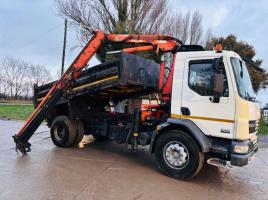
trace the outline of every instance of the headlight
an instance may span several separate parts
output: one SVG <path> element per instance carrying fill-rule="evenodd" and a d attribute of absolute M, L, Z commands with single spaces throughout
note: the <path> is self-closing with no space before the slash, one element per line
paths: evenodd
<path fill-rule="evenodd" d="M 249 149 L 249 145 L 247 144 L 242 145 L 241 143 L 240 145 L 238 144 L 236 145 L 234 145 L 233 150 L 234 154 L 235 153 L 243 154 L 248 153 Z"/>

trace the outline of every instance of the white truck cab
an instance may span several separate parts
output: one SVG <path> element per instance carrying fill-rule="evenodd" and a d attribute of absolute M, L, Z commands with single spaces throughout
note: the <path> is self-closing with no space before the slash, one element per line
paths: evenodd
<path fill-rule="evenodd" d="M 216 154 L 226 160 L 230 160 L 232 165 L 241 166 L 246 165 L 249 159 L 257 149 L 257 138 L 256 134 L 260 117 L 260 106 L 255 102 L 256 97 L 253 91 L 249 75 L 245 64 L 239 55 L 231 51 L 198 51 L 196 52 L 181 52 L 177 53 L 174 70 L 171 106 L 171 117 L 169 120 L 170 123 L 174 123 L 178 120 L 189 123 L 205 135 L 209 140 L 209 146 L 204 144 L 204 151 Z M 221 74 L 223 85 L 220 93 L 215 94 L 214 90 L 218 82 L 214 80 L 217 74 Z M 215 59 L 220 59 L 221 63 L 219 69 L 215 69 Z"/>

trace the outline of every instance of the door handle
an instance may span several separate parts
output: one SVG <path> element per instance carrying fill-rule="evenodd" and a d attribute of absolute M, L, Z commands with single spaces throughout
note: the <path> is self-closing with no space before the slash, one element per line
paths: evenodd
<path fill-rule="evenodd" d="M 209 97 L 209 100 L 213 103 L 219 103 L 220 101 L 220 97 L 218 96 L 212 96 L 214 97 Z"/>
<path fill-rule="evenodd" d="M 190 110 L 188 107 L 181 107 L 181 111 L 182 115 L 191 115 Z"/>

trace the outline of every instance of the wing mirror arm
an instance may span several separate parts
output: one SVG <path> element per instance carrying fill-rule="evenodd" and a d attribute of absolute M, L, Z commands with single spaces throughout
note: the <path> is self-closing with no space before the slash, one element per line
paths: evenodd
<path fill-rule="evenodd" d="M 209 100 L 213 103 L 218 103 L 220 102 L 220 98 L 224 90 L 224 74 L 222 72 L 224 71 L 223 58 L 224 57 L 219 57 L 221 58 L 215 58 L 213 61 L 213 66 L 216 71 L 221 73 L 215 73 L 212 78 L 213 90 L 213 91 L 215 94 L 214 96 L 209 98 Z"/>

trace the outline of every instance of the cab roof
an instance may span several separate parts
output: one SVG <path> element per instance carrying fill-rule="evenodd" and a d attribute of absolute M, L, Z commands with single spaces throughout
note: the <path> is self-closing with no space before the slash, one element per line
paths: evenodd
<path fill-rule="evenodd" d="M 236 53 L 232 51 L 223 50 L 222 52 L 210 51 L 195 51 L 179 52 L 177 53 L 177 57 L 182 59 L 189 58 L 215 58 L 223 56 L 224 57 L 234 57 L 242 60 L 240 56 Z"/>

